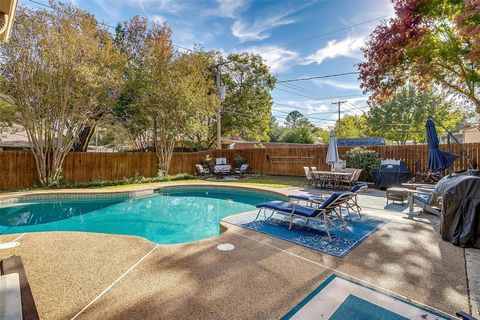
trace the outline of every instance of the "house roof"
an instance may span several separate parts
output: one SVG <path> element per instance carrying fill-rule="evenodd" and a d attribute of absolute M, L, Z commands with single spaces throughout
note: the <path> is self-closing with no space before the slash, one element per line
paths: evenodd
<path fill-rule="evenodd" d="M 0 141 L 0 148 L 30 148 L 30 144 L 28 141 L 18 140 L 10 140 L 8 141 Z"/>
<path fill-rule="evenodd" d="M 371 138 L 351 138 L 337 139 L 337 145 L 340 146 L 376 146 L 385 145 L 385 143 L 384 138 L 378 137 L 375 137 Z"/>

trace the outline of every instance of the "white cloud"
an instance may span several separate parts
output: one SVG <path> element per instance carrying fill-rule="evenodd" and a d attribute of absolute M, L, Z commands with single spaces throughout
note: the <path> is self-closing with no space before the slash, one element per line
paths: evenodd
<path fill-rule="evenodd" d="M 325 85 L 341 89 L 350 90 L 360 90 L 359 85 L 358 83 L 350 83 L 333 80 L 327 79 L 316 79 L 312 80 L 318 85 L 321 86 Z"/>
<path fill-rule="evenodd" d="M 365 44 L 365 39 L 363 36 L 357 37 L 350 37 L 350 36 L 340 41 L 336 40 L 332 40 L 328 42 L 326 46 L 316 51 L 315 54 L 310 55 L 304 58 L 302 64 L 307 65 L 313 63 L 321 64 L 324 60 L 329 59 L 340 57 L 361 58 L 360 48 Z"/>
<path fill-rule="evenodd" d="M 242 41 L 259 41 L 270 37 L 270 33 L 269 30 L 281 26 L 295 23 L 297 20 L 290 17 L 293 14 L 303 9 L 311 3 L 304 3 L 303 5 L 281 11 L 276 12 L 272 9 L 265 13 L 257 12 L 255 19 L 249 21 L 239 17 L 231 26 L 231 33 Z"/>
<path fill-rule="evenodd" d="M 327 105 L 323 102 L 317 100 L 307 99 L 303 99 L 301 100 L 275 100 L 274 104 L 275 109 L 280 109 L 280 110 L 289 112 L 295 109 L 299 111 L 303 114 L 308 114 L 323 113 L 320 115 L 316 115 L 316 117 L 326 118 L 330 116 L 330 110 L 332 115 L 336 114 L 336 111 L 332 109 L 332 107 Z"/>
<path fill-rule="evenodd" d="M 272 73 L 279 73 L 283 72 L 287 70 L 292 66 L 292 62 L 296 62 L 298 56 L 298 52 L 293 51 L 283 48 L 271 45 L 266 46 L 250 47 L 251 48 L 242 49 L 243 52 L 247 52 L 255 54 L 259 54 L 265 61 L 268 66 L 269 66 Z"/>
<path fill-rule="evenodd" d="M 217 9 L 213 11 L 213 13 L 218 15 L 224 17 L 234 18 L 239 16 L 239 14 L 245 10 L 247 6 L 247 1 L 245 0 L 216 0 L 218 4 L 218 5 Z"/>
<path fill-rule="evenodd" d="M 141 8 L 145 11 L 145 7 L 152 8 L 153 6 L 157 9 L 159 9 L 170 12 L 175 12 L 179 11 L 179 9 L 183 7 L 183 6 L 180 1 L 168 0 L 124 0 L 124 3 L 130 6 L 142 7 Z"/>
<path fill-rule="evenodd" d="M 155 14 L 156 15 L 152 15 L 151 18 L 152 21 L 159 24 L 164 24 L 162 23 L 166 22 L 166 18 L 165 17 L 161 15 Z"/>
<path fill-rule="evenodd" d="M 296 22 L 295 20 L 290 18 L 286 18 L 282 15 L 278 16 L 272 16 L 265 19 L 257 20 L 252 23 L 245 22 L 244 20 L 240 19 L 237 20 L 232 24 L 231 29 L 233 35 L 243 41 L 253 40 L 257 41 L 265 39 L 270 37 L 268 30 L 279 26 L 291 24 Z"/>

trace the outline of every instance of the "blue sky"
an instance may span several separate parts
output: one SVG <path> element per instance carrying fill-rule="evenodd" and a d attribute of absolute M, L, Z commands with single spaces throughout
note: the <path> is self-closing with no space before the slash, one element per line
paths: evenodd
<path fill-rule="evenodd" d="M 379 20 L 354 26 L 361 23 L 393 14 L 393 8 L 389 0 L 315 0 L 310 1 L 296 0 L 292 1 L 214 0 L 181 1 L 167 0 L 64 0 L 92 13 L 100 20 L 112 25 L 136 15 L 144 16 L 151 20 L 165 21 L 172 26 L 174 44 L 190 48 L 197 43 L 207 50 L 214 49 L 227 53 L 247 51 L 260 54 L 264 58 L 274 74 L 281 80 L 357 71 L 354 65 L 362 59 L 360 49 Z M 367 97 L 362 94 L 356 75 L 296 82 L 285 84 L 278 84 L 273 93 L 274 102 L 273 113 L 281 123 L 288 112 L 296 109 L 308 116 L 312 122 L 323 128 L 333 124 L 337 116 L 336 107 L 330 103 L 340 99 L 349 101 L 342 106 L 343 110 L 342 115 L 357 114 L 367 110 L 366 105 Z M 27 0 L 21 0 L 18 2 L 31 8 L 39 8 L 39 5 Z M 34 0 L 46 4 L 48 0 Z"/>

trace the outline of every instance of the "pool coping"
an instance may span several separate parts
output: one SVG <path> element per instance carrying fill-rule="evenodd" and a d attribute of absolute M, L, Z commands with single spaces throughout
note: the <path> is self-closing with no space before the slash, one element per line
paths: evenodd
<path fill-rule="evenodd" d="M 259 190 L 286 197 L 286 193 L 280 191 L 270 187 L 256 186 L 243 186 L 233 183 L 219 183 L 207 182 L 189 183 L 180 183 L 176 182 L 168 183 L 149 184 L 148 186 L 135 186 L 116 189 L 104 189 L 100 188 L 94 189 L 67 189 L 45 190 L 37 190 L 16 192 L 0 194 L 0 204 L 5 204 L 28 200 L 52 199 L 61 198 L 59 199 L 74 198 L 74 199 L 92 197 L 96 198 L 123 197 L 134 198 L 148 195 L 165 188 L 181 188 L 216 187 L 230 189 L 236 189 L 256 191 Z M 279 188 L 288 190 L 291 188 Z"/>

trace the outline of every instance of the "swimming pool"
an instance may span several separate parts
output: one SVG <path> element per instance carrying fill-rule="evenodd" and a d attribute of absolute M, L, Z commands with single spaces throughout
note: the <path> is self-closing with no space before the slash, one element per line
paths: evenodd
<path fill-rule="evenodd" d="M 255 205 L 265 201 L 283 199 L 275 194 L 259 191 L 243 190 L 238 188 L 188 187 L 163 189 L 149 196 L 134 199 L 113 197 L 101 199 L 95 198 L 39 200 L 32 202 L 21 202 L 5 205 L 0 205 L 0 234 L 49 231 L 80 231 L 140 236 L 157 243 L 166 244 L 171 244 L 194 241 L 215 236 L 221 232 L 219 221 L 226 216 L 255 209 Z"/>

